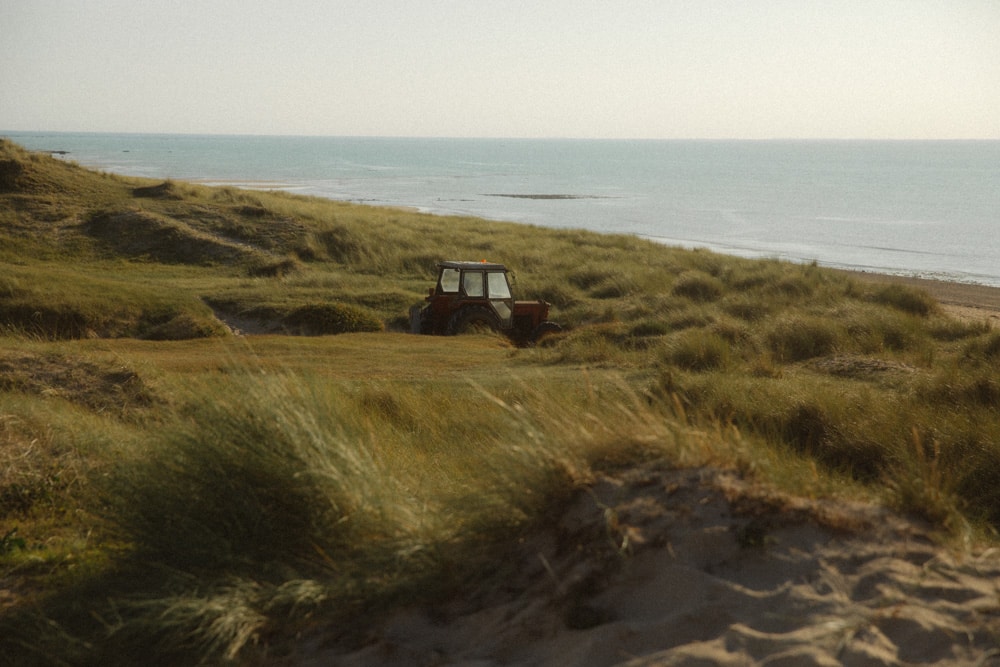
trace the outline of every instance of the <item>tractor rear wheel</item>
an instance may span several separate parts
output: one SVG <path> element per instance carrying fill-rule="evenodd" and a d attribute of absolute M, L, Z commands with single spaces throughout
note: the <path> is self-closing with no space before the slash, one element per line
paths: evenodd
<path fill-rule="evenodd" d="M 500 328 L 498 319 L 491 311 L 482 306 L 468 306 L 453 314 L 447 325 L 447 334 L 452 335 L 467 333 L 476 333 L 497 332 Z"/>
<path fill-rule="evenodd" d="M 542 321 L 532 332 L 529 341 L 532 345 L 538 342 L 544 337 L 550 334 L 559 333 L 562 331 L 561 325 L 550 321 Z"/>

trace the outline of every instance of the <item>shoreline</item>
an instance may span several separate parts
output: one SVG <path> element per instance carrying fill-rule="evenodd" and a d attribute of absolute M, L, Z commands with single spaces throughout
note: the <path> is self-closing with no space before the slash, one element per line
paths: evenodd
<path fill-rule="evenodd" d="M 880 273 L 878 269 L 852 268 L 846 264 L 831 265 L 819 260 L 819 266 L 868 282 L 895 282 L 926 290 L 948 314 L 969 321 L 1000 320 L 1000 286 L 976 282 L 951 281 L 946 278 L 925 278 L 889 273 Z M 310 190 L 310 180 L 262 178 L 238 179 L 202 177 L 180 178 L 176 180 L 212 187 L 232 187 L 245 190 L 282 191 L 325 199 L 329 201 L 406 211 L 417 211 L 439 216 L 469 216 L 487 220 L 558 229 L 564 228 L 502 216 L 495 217 L 481 213 L 426 206 L 418 203 L 405 204 L 377 203 L 346 196 L 337 196 L 322 192 L 300 193 L 299 190 Z M 572 194 L 545 190 L 537 193 L 516 191 L 486 191 L 482 196 L 495 198 L 539 200 L 614 199 L 619 198 L 592 194 Z M 602 234 L 629 234 L 679 247 L 703 247 L 720 254 L 745 258 L 740 252 L 731 252 L 710 242 L 686 242 L 635 231 L 625 232 L 610 230 L 599 230 L 581 227 Z M 73 162 L 73 150 L 29 147 L 22 140 L 35 134 L 61 136 L 73 136 L 80 133 L 64 133 L 13 131 L 0 134 L 0 139 L 5 137 L 30 151 L 48 153 Z M 111 173 L 129 178 L 156 180 L 172 178 L 118 171 L 112 165 L 82 162 L 81 166 L 88 170 Z M 140 133 L 134 135 L 115 133 L 86 133 L 115 137 L 172 136 Z M 201 135 L 176 135 L 177 138 L 196 137 Z M 239 135 L 204 135 L 235 138 Z M 766 259 L 771 255 L 762 254 L 759 258 Z M 798 261 L 777 256 L 784 261 Z"/>
<path fill-rule="evenodd" d="M 651 142 L 640 151 L 629 140 L 616 148 L 616 142 L 526 140 L 522 142 L 413 138 L 180 135 L 9 131 L 6 136 L 28 149 L 66 152 L 60 157 L 103 171 L 145 178 L 165 178 L 250 189 L 273 189 L 349 203 L 407 207 L 438 215 L 472 217 L 562 229 L 577 228 L 604 233 L 626 233 L 681 247 L 702 247 L 739 257 L 780 259 L 862 271 L 885 272 L 1000 286 L 997 252 L 978 243 L 997 211 L 991 188 L 999 142 L 986 140 L 987 148 L 912 153 L 906 142 L 832 142 L 836 150 L 806 140 L 807 149 L 793 150 L 782 140 L 755 142 L 704 141 Z M 905 188 L 910 166 L 920 164 L 916 177 L 934 169 L 933 190 Z M 782 178 L 768 171 L 746 179 L 754 169 L 726 170 L 734 154 L 754 166 L 781 167 Z M 877 155 L 892 157 L 892 180 L 876 178 L 886 164 L 870 164 L 871 144 L 882 144 Z M 809 164 L 822 170 L 815 179 L 798 177 Z M 780 207 L 765 193 L 783 191 Z"/>
<path fill-rule="evenodd" d="M 875 273 L 865 271 L 845 269 L 831 269 L 865 282 L 895 283 L 906 285 L 924 290 L 940 303 L 945 313 L 963 320 L 980 322 L 985 321 L 1000 320 L 1000 287 L 971 283 L 954 282 L 925 278 Z"/>

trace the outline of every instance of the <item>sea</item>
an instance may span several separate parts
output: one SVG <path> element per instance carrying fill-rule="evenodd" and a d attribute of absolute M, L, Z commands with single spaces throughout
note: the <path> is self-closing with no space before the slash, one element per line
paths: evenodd
<path fill-rule="evenodd" d="M 704 140 L 612 140 L 331 137 L 18 132 L 0 134 L 31 150 L 45 151 L 87 167 L 117 174 L 290 192 L 364 204 L 413 208 L 430 213 L 512 221 L 553 228 L 571 228 L 639 236 L 673 246 L 701 248 L 749 258 L 774 258 L 833 267 L 1000 286 L 1000 141 Z"/>

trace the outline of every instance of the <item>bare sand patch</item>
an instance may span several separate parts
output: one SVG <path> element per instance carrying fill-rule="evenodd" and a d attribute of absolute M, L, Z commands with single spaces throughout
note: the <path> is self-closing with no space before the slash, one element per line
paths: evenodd
<path fill-rule="evenodd" d="M 631 665 L 1000 665 L 1000 558 L 996 553 L 958 554 L 935 544 L 930 527 L 871 505 L 804 500 L 769 494 L 740 480 L 734 473 L 709 468 L 676 470 L 652 464 L 602 475 L 574 501 L 554 528 L 527 538 L 507 561 L 511 571 L 502 590 L 479 591 L 439 607 L 402 609 L 347 644 L 326 644 L 319 636 L 305 646 L 300 665 Z"/>

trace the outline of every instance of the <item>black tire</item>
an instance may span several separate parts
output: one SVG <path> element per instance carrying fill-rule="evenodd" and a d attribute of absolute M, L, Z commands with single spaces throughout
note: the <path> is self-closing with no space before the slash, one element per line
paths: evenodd
<path fill-rule="evenodd" d="M 420 307 L 418 304 L 411 307 L 409 314 L 410 324 L 410 333 L 417 334 L 429 334 L 434 333 L 432 329 L 432 318 L 429 306 Z"/>
<path fill-rule="evenodd" d="M 467 333 L 475 333 L 496 332 L 500 330 L 498 318 L 488 309 L 482 306 L 468 306 L 450 316 L 446 332 L 450 335 L 455 335 Z"/>
<path fill-rule="evenodd" d="M 535 344 L 545 336 L 551 334 L 560 333 L 564 329 L 557 323 L 549 321 L 543 321 L 533 330 L 528 341 L 532 344 Z"/>
<path fill-rule="evenodd" d="M 421 334 L 434 334 L 433 317 L 430 307 L 429 306 L 424 308 L 420 311 L 419 322 L 419 330 Z"/>

